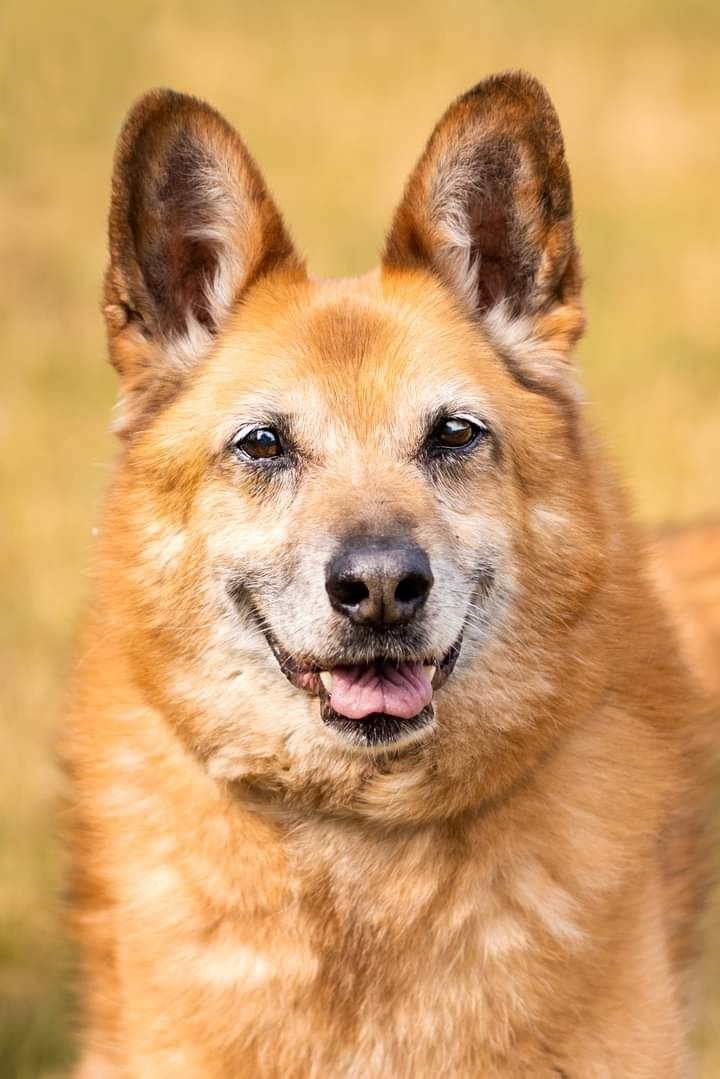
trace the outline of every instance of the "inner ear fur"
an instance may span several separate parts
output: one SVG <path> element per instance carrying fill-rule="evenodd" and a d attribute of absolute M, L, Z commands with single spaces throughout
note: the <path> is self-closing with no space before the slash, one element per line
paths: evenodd
<path fill-rule="evenodd" d="M 180 376 L 210 349 L 213 340 L 244 293 L 261 277 L 280 269 L 303 275 L 304 270 L 257 167 L 238 134 L 216 111 L 197 99 L 168 90 L 154 90 L 143 97 L 130 112 L 119 139 L 114 166 L 109 227 L 110 260 L 105 283 L 105 309 L 111 360 L 122 375 L 125 402 L 151 396 L 155 405 L 172 394 Z"/>
<path fill-rule="evenodd" d="M 489 332 L 508 343 L 524 338 L 566 355 L 584 330 L 579 259 L 574 239 L 571 183 L 558 116 L 543 86 L 523 72 L 510 72 L 488 78 L 454 102 L 437 125 L 407 185 L 389 232 L 383 262 L 389 269 L 427 268 L 450 287 L 470 315 L 483 317 Z"/>

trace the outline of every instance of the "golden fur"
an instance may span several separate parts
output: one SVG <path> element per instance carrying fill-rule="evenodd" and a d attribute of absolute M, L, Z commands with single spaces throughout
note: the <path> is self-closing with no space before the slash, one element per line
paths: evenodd
<path fill-rule="evenodd" d="M 692 1071 L 687 1039 L 693 990 L 693 928 L 704 886 L 701 834 L 705 707 L 651 580 L 650 563 L 583 414 L 570 352 L 583 326 L 569 183 L 555 111 L 534 79 L 512 73 L 483 83 L 453 106 L 432 137 L 395 219 L 380 272 L 354 282 L 315 282 L 308 277 L 241 141 L 206 105 L 163 91 L 136 106 L 121 139 L 114 178 L 106 304 L 111 356 L 122 380 L 121 450 L 97 541 L 94 596 L 81 645 L 63 752 L 74 785 L 73 914 L 83 950 L 87 1005 L 86 1056 L 78 1074 L 87 1077 L 453 1077 L 680 1078 Z M 378 534 L 400 526 L 428 551 L 436 581 L 425 615 L 430 652 L 440 654 L 465 630 L 458 668 L 436 695 L 436 721 L 423 737 L 384 751 L 347 745 L 321 721 L 317 698 L 286 681 L 261 630 L 269 628 L 289 652 L 309 662 L 338 644 L 320 572 L 332 548 L 352 529 Z M 431 474 L 417 456 L 428 414 L 448 401 L 483 415 L 494 437 L 461 465 Z M 269 409 L 290 418 L 301 466 L 268 482 L 243 471 L 226 447 L 243 420 L 263 420 Z M 491 565 L 492 586 L 482 595 L 470 587 L 477 564 Z M 238 576 L 258 618 L 228 598 Z"/>

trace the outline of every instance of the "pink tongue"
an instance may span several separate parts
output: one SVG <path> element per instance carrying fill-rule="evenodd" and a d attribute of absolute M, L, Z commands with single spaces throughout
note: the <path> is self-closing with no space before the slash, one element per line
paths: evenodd
<path fill-rule="evenodd" d="M 331 706 L 339 714 L 351 719 L 361 719 L 373 713 L 384 713 L 400 718 L 413 718 L 432 700 L 432 687 L 420 663 L 403 663 L 399 667 L 389 664 L 366 666 L 338 667 L 331 670 L 332 678 Z"/>

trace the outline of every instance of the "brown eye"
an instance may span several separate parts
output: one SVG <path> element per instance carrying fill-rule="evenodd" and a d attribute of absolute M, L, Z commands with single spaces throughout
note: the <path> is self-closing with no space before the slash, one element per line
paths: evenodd
<path fill-rule="evenodd" d="M 467 449 L 481 436 L 488 433 L 487 427 L 483 424 L 460 417 L 450 417 L 441 421 L 433 431 L 432 442 L 437 449 Z"/>
<path fill-rule="evenodd" d="M 254 460 L 267 460 L 281 457 L 284 452 L 280 437 L 272 427 L 258 427 L 249 431 L 241 432 L 233 439 L 232 448 L 236 454 L 248 457 Z"/>

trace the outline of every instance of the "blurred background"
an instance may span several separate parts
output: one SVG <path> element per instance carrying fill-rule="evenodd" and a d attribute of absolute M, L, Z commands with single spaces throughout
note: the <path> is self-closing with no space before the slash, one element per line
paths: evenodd
<path fill-rule="evenodd" d="M 347 3 L 312 0 L 254 3 L 127 1 L 113 5 L 5 0 L 0 8 L 0 545 L 0 1078 L 64 1076 L 73 1060 L 72 954 L 60 928 L 63 869 L 59 842 L 62 814 L 53 748 L 78 614 L 85 596 L 88 549 L 113 448 L 108 429 L 115 382 L 105 361 L 99 301 L 105 258 L 105 221 L 113 147 L 124 113 L 141 91 L 166 84 L 205 97 L 235 123 L 254 152 L 311 268 L 320 275 L 350 274 L 372 266 L 409 170 L 439 115 L 452 98 L 492 71 L 524 66 L 545 82 L 560 112 L 574 181 L 579 236 L 584 255 L 590 330 L 580 352 L 591 412 L 632 491 L 638 516 L 650 525 L 720 516 L 720 357 L 717 350 L 720 271 L 720 7 L 715 0 L 609 0 L 604 4 L 463 0 Z M 720 1076 L 720 933 L 711 925 L 706 936 L 706 1002 L 698 1036 L 706 1079 Z"/>

